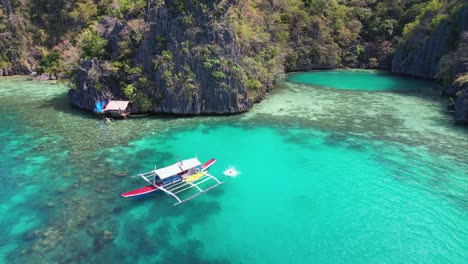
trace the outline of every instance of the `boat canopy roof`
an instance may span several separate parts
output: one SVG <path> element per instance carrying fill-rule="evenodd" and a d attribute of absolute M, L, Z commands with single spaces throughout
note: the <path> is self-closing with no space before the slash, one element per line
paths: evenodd
<path fill-rule="evenodd" d="M 174 165 L 169 166 L 159 169 L 155 170 L 155 173 L 162 179 L 164 179 L 178 174 L 182 172 L 182 171 L 178 165 L 176 164 L 172 164 Z"/>
<path fill-rule="evenodd" d="M 201 165 L 201 162 L 196 158 L 190 158 L 192 159 L 183 160 L 176 163 L 172 165 L 159 169 L 155 170 L 155 172 L 161 179 L 165 179 L 183 172 L 184 171 L 197 166 Z"/>
<path fill-rule="evenodd" d="M 180 166 L 183 171 L 188 170 L 188 169 L 193 168 L 202 164 L 201 163 L 197 158 L 192 158 L 190 159 L 184 160 L 179 163 Z"/>

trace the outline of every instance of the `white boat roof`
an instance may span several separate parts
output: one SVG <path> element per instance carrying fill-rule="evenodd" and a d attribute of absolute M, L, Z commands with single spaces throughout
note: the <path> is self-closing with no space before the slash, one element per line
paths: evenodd
<path fill-rule="evenodd" d="M 191 168 L 201 165 L 201 162 L 196 158 L 190 158 L 192 159 L 183 160 L 172 165 L 159 169 L 155 170 L 155 172 L 159 177 L 159 178 L 163 179 L 171 177 Z"/>
<path fill-rule="evenodd" d="M 177 163 L 160 169 L 155 170 L 156 174 L 162 179 L 164 179 L 173 176 L 182 172 L 182 170 Z"/>
<path fill-rule="evenodd" d="M 196 158 L 192 158 L 190 159 L 184 160 L 178 163 L 183 171 L 187 170 L 194 167 L 201 165 L 201 162 Z"/>

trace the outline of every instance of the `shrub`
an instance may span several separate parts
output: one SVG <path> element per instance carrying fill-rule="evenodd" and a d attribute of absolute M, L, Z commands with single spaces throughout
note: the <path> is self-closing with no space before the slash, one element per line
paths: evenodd
<path fill-rule="evenodd" d="M 433 30 L 439 26 L 440 24 L 448 19 L 448 15 L 442 14 L 440 14 L 438 15 L 431 20 L 431 29 Z"/>
<path fill-rule="evenodd" d="M 53 51 L 48 52 L 45 50 L 43 50 L 43 54 L 42 59 L 40 63 L 39 74 L 46 73 L 50 73 L 55 75 L 59 71 L 60 63 L 60 54 L 59 50 L 55 49 L 51 50 Z"/>
<path fill-rule="evenodd" d="M 247 90 L 255 93 L 259 91 L 258 90 L 262 88 L 263 86 L 259 80 L 254 79 L 250 79 L 246 81 L 245 86 L 245 87 Z"/>
<path fill-rule="evenodd" d="M 460 87 L 464 87 L 462 86 L 468 85 L 468 73 L 462 73 L 464 74 L 459 74 L 456 79 L 455 78 L 454 84 Z"/>
<path fill-rule="evenodd" d="M 135 88 L 134 84 L 131 84 L 127 85 L 124 89 L 124 94 L 125 94 L 127 98 L 132 98 L 135 90 Z"/>
<path fill-rule="evenodd" d="M 102 59 L 106 57 L 107 56 L 106 49 L 107 44 L 107 40 L 106 40 L 98 35 L 95 31 L 89 28 L 85 29 L 82 35 L 82 44 L 81 48 L 83 53 L 84 58 L 88 60 L 95 58 Z"/>
<path fill-rule="evenodd" d="M 212 76 L 218 79 L 222 79 L 226 77 L 225 73 L 223 71 L 219 70 L 216 70 L 212 72 Z"/>
<path fill-rule="evenodd" d="M 143 12 L 147 4 L 145 0 L 118 0 L 120 12 L 125 16 L 127 15 L 131 16 L 136 15 L 141 12 Z"/>

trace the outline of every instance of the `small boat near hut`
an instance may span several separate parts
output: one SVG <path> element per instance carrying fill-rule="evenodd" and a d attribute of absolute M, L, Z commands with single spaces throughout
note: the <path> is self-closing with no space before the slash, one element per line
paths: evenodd
<path fill-rule="evenodd" d="M 157 191 L 161 191 L 175 198 L 178 201 L 173 205 L 177 205 L 192 199 L 222 184 L 222 182 L 212 175 L 208 173 L 208 169 L 217 161 L 215 159 L 211 159 L 203 164 L 196 158 L 193 158 L 185 160 L 179 161 L 169 166 L 136 175 L 138 177 L 140 177 L 150 184 L 138 189 L 121 194 L 121 196 L 126 198 L 133 197 L 141 197 Z M 194 189 L 195 193 L 185 198 L 181 196 L 189 191 Z M 200 185 L 205 184 L 211 182 L 208 186 L 202 189 Z"/>

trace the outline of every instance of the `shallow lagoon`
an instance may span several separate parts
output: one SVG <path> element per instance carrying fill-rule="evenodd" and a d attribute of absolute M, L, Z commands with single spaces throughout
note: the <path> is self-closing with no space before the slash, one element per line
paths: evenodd
<path fill-rule="evenodd" d="M 309 72 L 300 72 L 288 74 L 287 81 L 302 84 L 307 84 L 337 89 L 369 91 L 379 91 L 383 90 L 387 91 L 410 90 L 433 88 L 437 88 L 437 84 L 431 81 L 419 78 L 414 78 L 401 75 L 392 74 L 388 72 L 375 70 L 350 69 L 348 70 L 320 70 Z"/>
<path fill-rule="evenodd" d="M 465 263 L 468 257 L 468 152 L 468 130 L 454 125 L 451 117 L 445 113 L 446 102 L 433 88 L 422 85 L 412 89 L 363 91 L 334 89 L 282 81 L 276 90 L 250 112 L 236 116 L 183 118 L 153 117 L 104 124 L 91 114 L 70 107 L 66 100 L 66 88 L 49 83 L 30 82 L 20 78 L 0 79 L 0 107 L 3 114 L 0 118 L 0 182 L 0 260 L 10 263 L 60 262 L 64 263 L 143 262 L 180 263 L 308 263 L 383 263 L 410 262 Z M 212 157 L 219 159 L 211 171 L 226 183 L 188 203 L 173 207 L 173 199 L 160 193 L 138 201 L 120 198 L 119 193 L 144 185 L 142 181 L 128 176 L 173 162 L 178 157 L 187 158 L 195 155 L 204 161 Z M 233 165 L 242 173 L 234 178 L 223 176 L 222 171 Z"/>

